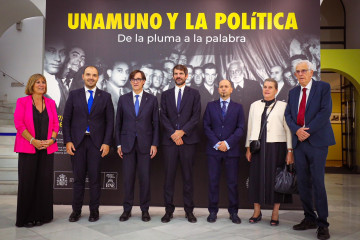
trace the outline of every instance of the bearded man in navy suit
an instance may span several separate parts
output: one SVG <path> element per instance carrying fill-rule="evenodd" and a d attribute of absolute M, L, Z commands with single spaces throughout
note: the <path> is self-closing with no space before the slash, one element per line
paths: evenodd
<path fill-rule="evenodd" d="M 313 68 L 312 63 L 307 60 L 300 60 L 296 66 L 295 73 L 300 85 L 294 88 L 289 92 L 288 103 L 285 113 L 286 121 L 293 135 L 293 140 L 294 156 L 296 167 L 298 188 L 304 211 L 305 217 L 301 223 L 293 226 L 293 230 L 305 230 L 318 228 L 317 235 L 318 239 L 326 239 L 330 238 L 327 219 L 328 215 L 328 207 L 326 191 L 324 181 L 325 165 L 328 152 L 328 147 L 335 144 L 335 140 L 330 121 L 330 116 L 332 111 L 331 88 L 329 84 L 325 82 L 312 80 Z M 315 198 L 316 215 L 313 209 L 313 194 Z"/>
<path fill-rule="evenodd" d="M 164 195 L 166 212 L 161 221 L 165 223 L 169 222 L 173 216 L 175 207 L 173 203 L 174 188 L 177 165 L 180 161 L 183 179 L 183 192 L 185 215 L 189 222 L 195 223 L 197 220 L 193 213 L 194 206 L 193 197 L 193 174 L 194 156 L 197 144 L 200 140 L 197 127 L 199 122 L 201 110 L 200 94 L 198 90 L 185 86 L 186 80 L 188 76 L 188 72 L 186 67 L 182 65 L 176 65 L 173 69 L 173 76 L 176 86 L 162 93 L 161 100 L 161 121 L 164 130 L 162 135 L 162 139 L 165 167 L 165 174 Z"/>
<path fill-rule="evenodd" d="M 110 94 L 99 89 L 95 86 L 99 78 L 97 67 L 89 66 L 84 69 L 82 77 L 85 84 L 84 88 L 81 88 L 71 91 L 67 100 L 63 116 L 63 135 L 67 153 L 71 155 L 71 159 L 74 177 L 73 192 L 72 212 L 69 218 L 69 222 L 76 222 L 80 219 L 84 195 L 86 174 L 89 178 L 90 196 L 90 205 L 89 203 L 90 212 L 89 221 L 92 222 L 99 220 L 99 212 L 100 192 L 101 188 L 100 181 L 100 167 L 101 159 L 105 157 L 109 152 L 109 147 L 112 141 L 114 122 L 114 110 Z"/>
<path fill-rule="evenodd" d="M 131 212 L 134 200 L 134 186 L 137 169 L 140 185 L 140 206 L 142 213 L 142 220 L 146 222 L 151 220 L 148 210 L 150 202 L 150 167 L 151 159 L 154 158 L 157 152 L 157 147 L 159 143 L 159 112 L 157 98 L 143 90 L 146 79 L 144 72 L 138 70 L 134 70 L 129 77 L 132 87 L 132 92 L 126 94 L 120 97 L 118 103 L 115 130 L 115 136 L 118 154 L 123 160 L 124 197 L 124 201 L 123 205 L 124 211 L 118 220 L 127 221 L 131 216 Z"/>
<path fill-rule="evenodd" d="M 233 91 L 230 80 L 220 80 L 218 91 L 221 97 L 220 99 L 208 103 L 205 112 L 203 120 L 204 124 L 204 131 L 208 139 L 207 149 L 206 150 L 208 162 L 209 188 L 209 214 L 207 221 L 212 223 L 216 221 L 218 209 L 219 193 L 219 185 L 221 170 L 221 163 L 224 162 L 226 170 L 229 201 L 229 205 L 228 209 L 232 223 L 240 224 L 241 220 L 238 216 L 238 164 L 241 155 L 240 140 L 244 133 L 244 127 L 245 119 L 242 105 L 230 100 L 230 96 Z"/>

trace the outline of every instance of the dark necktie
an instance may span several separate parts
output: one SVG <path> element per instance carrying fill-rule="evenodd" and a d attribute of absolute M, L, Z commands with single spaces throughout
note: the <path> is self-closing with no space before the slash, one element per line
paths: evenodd
<path fill-rule="evenodd" d="M 92 90 L 88 90 L 88 91 L 90 94 L 90 96 L 88 100 L 88 112 L 90 115 L 91 108 L 94 100 L 93 96 L 93 92 Z M 89 126 L 87 126 L 87 131 L 90 132 Z"/>
<path fill-rule="evenodd" d="M 135 110 L 136 116 L 138 116 L 139 108 L 139 97 L 138 99 L 139 95 L 135 95 L 136 98 L 135 103 Z"/>
<path fill-rule="evenodd" d="M 68 91 L 70 87 L 70 82 L 71 82 L 70 78 L 67 76 L 65 80 L 65 84 L 67 88 Z"/>
<path fill-rule="evenodd" d="M 177 101 L 177 111 L 180 112 L 181 98 L 182 97 L 181 94 L 181 89 L 179 89 Z"/>
<path fill-rule="evenodd" d="M 226 115 L 226 104 L 227 102 L 226 101 L 222 101 L 222 115 L 224 119 Z"/>
<path fill-rule="evenodd" d="M 302 98 L 300 104 L 298 113 L 297 118 L 297 125 L 302 126 L 300 127 L 304 126 L 305 122 L 305 118 L 306 102 L 306 90 L 308 89 L 304 88 L 302 89 L 303 93 Z"/>

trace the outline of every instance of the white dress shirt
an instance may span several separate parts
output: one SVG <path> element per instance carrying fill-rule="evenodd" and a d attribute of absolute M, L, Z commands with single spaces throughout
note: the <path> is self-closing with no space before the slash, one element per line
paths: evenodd
<path fill-rule="evenodd" d="M 186 86 L 185 84 L 184 86 L 183 86 L 180 88 L 177 86 L 175 86 L 175 103 L 177 108 L 177 102 L 179 91 L 180 90 L 181 92 L 181 99 L 183 99 L 184 90 Z"/>
<path fill-rule="evenodd" d="M 138 94 L 136 94 L 133 90 L 132 94 L 133 92 L 133 101 L 135 106 L 136 99 L 136 95 L 139 95 L 138 99 L 139 101 L 139 108 L 140 106 L 140 105 L 144 90 L 143 92 L 143 90 Z"/>

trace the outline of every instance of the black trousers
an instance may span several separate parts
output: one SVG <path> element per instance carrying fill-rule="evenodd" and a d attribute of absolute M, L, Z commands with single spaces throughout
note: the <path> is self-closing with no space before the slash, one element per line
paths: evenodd
<path fill-rule="evenodd" d="M 26 223 L 34 221 L 50 222 L 53 218 L 53 168 L 54 154 L 47 154 L 47 150 L 38 151 L 38 149 L 35 154 L 19 153 L 18 166 L 18 194 L 17 203 L 16 226 L 22 227 Z"/>
<path fill-rule="evenodd" d="M 151 160 L 150 155 L 150 150 L 149 148 L 146 154 L 140 152 L 140 147 L 136 139 L 132 150 L 128 153 L 124 153 L 123 158 L 123 171 L 124 193 L 124 200 L 123 207 L 125 212 L 131 211 L 134 201 L 134 187 L 136 174 L 136 170 L 138 173 L 140 189 L 140 205 L 141 211 L 148 211 L 151 197 L 150 192 L 150 164 Z"/>
<path fill-rule="evenodd" d="M 177 166 L 179 162 L 181 166 L 183 183 L 183 192 L 184 206 L 185 212 L 192 212 L 194 208 L 193 195 L 193 175 L 194 155 L 196 148 L 196 144 L 184 144 L 180 146 L 174 145 L 164 145 L 163 149 L 165 165 L 165 173 L 164 196 L 166 212 L 174 212 L 175 207 L 173 203 L 174 189 L 176 173 Z"/>
<path fill-rule="evenodd" d="M 73 198 L 72 207 L 74 211 L 81 211 L 82 208 L 85 189 L 85 185 L 86 175 L 88 175 L 89 179 L 90 197 L 89 210 L 98 210 L 99 206 L 101 186 L 100 183 L 100 174 L 101 152 L 95 145 L 92 141 L 90 136 L 86 135 L 83 140 L 76 149 L 74 156 L 71 156 L 74 177 L 73 190 Z"/>

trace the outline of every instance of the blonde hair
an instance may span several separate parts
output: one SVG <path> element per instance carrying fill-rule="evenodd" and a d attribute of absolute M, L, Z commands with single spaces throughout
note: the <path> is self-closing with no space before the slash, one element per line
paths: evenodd
<path fill-rule="evenodd" d="M 32 95 L 34 92 L 33 88 L 35 84 L 36 81 L 42 78 L 43 79 L 45 80 L 45 85 L 46 83 L 45 90 L 44 94 L 46 94 L 47 90 L 47 85 L 46 78 L 41 74 L 34 74 L 32 75 L 31 75 L 29 79 L 25 88 L 25 94 L 28 95 Z"/>

